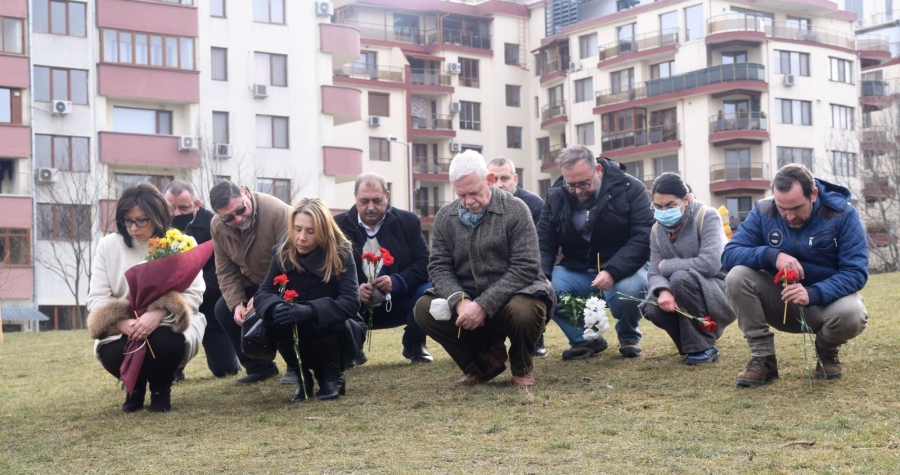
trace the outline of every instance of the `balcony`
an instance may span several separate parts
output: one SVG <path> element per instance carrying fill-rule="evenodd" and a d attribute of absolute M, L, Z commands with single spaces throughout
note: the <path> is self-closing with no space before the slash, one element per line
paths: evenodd
<path fill-rule="evenodd" d="M 660 55 L 670 55 L 675 53 L 679 37 L 679 28 L 672 28 L 636 36 L 628 40 L 620 40 L 599 47 L 599 60 L 598 67 L 606 67 L 629 60 L 648 59 Z"/>
<path fill-rule="evenodd" d="M 736 193 L 757 193 L 764 192 L 770 188 L 770 181 L 769 164 L 762 162 L 749 162 L 733 164 L 718 164 L 710 166 L 710 191 L 716 195 Z"/>
<path fill-rule="evenodd" d="M 388 66 L 372 65 L 345 64 L 341 67 L 334 70 L 334 76 L 375 81 L 380 81 L 396 83 L 404 83 L 404 68 Z"/>
<path fill-rule="evenodd" d="M 198 37 L 198 8 L 167 2 L 137 2 L 130 0 L 97 0 L 96 10 L 97 28 L 111 28 L 152 33 L 158 33 L 190 37 Z"/>
<path fill-rule="evenodd" d="M 568 120 L 566 108 L 566 101 L 556 101 L 542 107 L 541 112 L 541 130 L 558 131 L 563 129 Z"/>
<path fill-rule="evenodd" d="M 541 171 L 545 171 L 556 166 L 557 165 L 556 161 L 558 157 L 564 148 L 562 144 L 557 144 L 552 146 L 547 150 L 541 151 L 539 156 L 541 164 Z"/>
<path fill-rule="evenodd" d="M 866 111 L 877 111 L 891 106 L 896 95 L 900 94 L 900 85 L 896 79 L 890 80 L 864 80 L 860 81 L 860 102 Z"/>
<path fill-rule="evenodd" d="M 451 202 L 433 201 L 415 201 L 414 212 L 421 217 L 422 222 L 430 223 L 434 221 L 434 217 L 443 206 L 448 204 Z"/>
<path fill-rule="evenodd" d="M 753 144 L 759 144 L 769 139 L 769 134 L 767 126 L 767 118 L 765 112 L 739 112 L 710 116 L 709 121 L 709 143 L 719 146 L 724 146 L 738 143 Z"/>
<path fill-rule="evenodd" d="M 0 124 L 0 156 L 14 158 L 26 158 L 31 156 L 31 140 L 30 127 L 24 125 Z"/>
<path fill-rule="evenodd" d="M 856 43 L 854 35 L 834 30 L 817 27 L 801 26 L 796 23 L 790 22 L 768 22 L 766 26 L 769 37 L 803 43 L 816 43 L 822 45 L 834 47 L 852 52 L 856 52 Z"/>
<path fill-rule="evenodd" d="M 332 116 L 334 125 L 339 125 L 360 120 L 362 116 L 362 108 L 361 104 L 362 96 L 362 92 L 356 89 L 337 86 L 321 85 L 322 103 L 322 113 L 327 114 Z"/>
<path fill-rule="evenodd" d="M 25 89 L 30 87 L 29 72 L 29 60 L 27 56 L 0 55 L 0 69 L 3 73 L 0 79 L 0 86 L 12 88 L 20 88 Z"/>
<path fill-rule="evenodd" d="M 894 136 L 895 130 L 891 127 L 869 127 L 861 130 L 859 136 L 860 146 L 862 150 L 867 151 L 884 153 L 893 151 L 897 149 L 896 142 Z"/>
<path fill-rule="evenodd" d="M 448 28 L 423 30 L 406 27 L 397 27 L 390 25 L 350 21 L 345 21 L 343 25 L 358 29 L 362 39 L 372 40 L 413 45 L 432 46 L 427 50 L 442 49 L 434 47 L 441 45 L 450 45 L 491 51 L 491 36 Z"/>
<path fill-rule="evenodd" d="M 332 67 L 337 68 L 344 64 L 357 60 L 360 56 L 360 31 L 355 28 L 343 25 L 327 23 L 320 23 L 320 50 L 324 53 L 331 54 L 332 58 Z"/>
<path fill-rule="evenodd" d="M 486 34 L 482 35 L 474 32 L 443 28 L 439 30 L 440 32 L 440 37 L 436 42 L 446 45 L 452 45 L 461 46 L 478 49 L 491 50 L 491 36 Z M 429 44 L 433 44 L 431 38 L 426 34 Z"/>
<path fill-rule="evenodd" d="M 413 129 L 411 135 L 421 137 L 456 137 L 456 133 L 453 129 L 453 120 L 451 115 L 445 114 L 430 114 L 424 117 L 411 117 Z"/>
<path fill-rule="evenodd" d="M 100 162 L 115 165 L 133 165 L 166 168 L 198 168 L 200 164 L 200 150 L 179 150 L 179 136 L 153 135 L 113 132 L 99 132 L 99 154 Z"/>
<path fill-rule="evenodd" d="M 362 165 L 363 155 L 363 151 L 359 149 L 343 147 L 322 146 L 323 166 L 323 173 L 328 176 L 333 176 L 336 182 L 340 183 L 352 181 L 362 174 L 363 169 Z"/>
<path fill-rule="evenodd" d="M 437 181 L 445 181 L 449 180 L 449 167 L 452 159 L 448 158 L 415 158 L 413 166 L 413 179 Z"/>
<path fill-rule="evenodd" d="M 714 16 L 707 20 L 707 35 L 704 40 L 706 44 L 716 48 L 731 46 L 741 46 L 756 47 L 763 43 L 766 37 L 766 21 L 760 17 L 736 13 Z"/>
<path fill-rule="evenodd" d="M 540 83 L 544 85 L 556 79 L 564 78 L 567 73 L 567 69 L 569 65 L 569 56 L 561 56 L 554 59 L 549 59 L 542 62 L 539 66 L 541 69 Z"/>
<path fill-rule="evenodd" d="M 676 149 L 680 147 L 679 132 L 680 124 L 676 123 L 642 128 L 618 133 L 609 134 L 604 132 L 601 142 L 602 152 L 605 157 L 614 158 L 648 152 L 656 152 L 669 149 Z"/>
<path fill-rule="evenodd" d="M 769 88 L 765 80 L 764 66 L 760 64 L 741 63 L 715 66 L 670 77 L 645 81 L 643 86 L 629 88 L 625 86 L 619 88 L 601 91 L 596 94 L 596 104 L 595 113 L 603 113 L 627 107 L 637 107 L 699 94 L 719 93 L 732 90 L 753 91 L 765 91 Z"/>
<path fill-rule="evenodd" d="M 657 174 L 645 175 L 643 176 L 642 181 L 648 191 L 651 189 L 653 184 L 656 179 L 661 174 Z M 681 176 L 683 176 L 681 171 L 679 170 L 674 172 Z"/>
<path fill-rule="evenodd" d="M 859 55 L 862 68 L 876 67 L 891 59 L 891 54 L 890 41 L 888 37 L 883 35 L 869 34 L 856 36 L 856 49 Z"/>
<path fill-rule="evenodd" d="M 890 199 L 896 197 L 896 188 L 890 185 L 890 180 L 888 176 L 882 175 L 880 176 L 868 176 L 864 177 L 862 194 L 867 202 L 871 202 L 886 199 Z"/>
<path fill-rule="evenodd" d="M 199 103 L 199 71 L 126 65 L 111 63 L 98 63 L 98 85 L 99 95 L 115 98 L 134 99 L 145 101 L 176 103 Z"/>
<path fill-rule="evenodd" d="M 410 70 L 411 85 L 434 86 L 450 87 L 452 86 L 450 74 L 446 72 L 436 69 L 412 68 Z"/>

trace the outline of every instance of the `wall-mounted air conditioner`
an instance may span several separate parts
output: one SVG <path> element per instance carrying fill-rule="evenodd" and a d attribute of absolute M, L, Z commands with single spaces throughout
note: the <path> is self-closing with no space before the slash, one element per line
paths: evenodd
<path fill-rule="evenodd" d="M 180 151 L 193 150 L 197 150 L 197 138 L 192 136 L 180 136 L 179 139 L 178 148 Z"/>
<path fill-rule="evenodd" d="M 783 84 L 786 86 L 794 86 L 796 83 L 795 79 L 795 75 L 791 74 L 786 74 L 784 77 Z"/>
<path fill-rule="evenodd" d="M 451 102 L 450 107 L 450 112 L 451 114 L 455 114 L 460 112 L 460 103 L 458 102 Z"/>
<path fill-rule="evenodd" d="M 37 183 L 42 184 L 55 183 L 59 181 L 58 173 L 58 169 L 54 168 L 38 168 L 36 171 L 36 179 Z"/>
<path fill-rule="evenodd" d="M 215 144 L 215 158 L 228 158 L 232 157 L 233 153 L 233 146 L 230 144 Z"/>
<path fill-rule="evenodd" d="M 375 116 L 373 116 L 368 119 L 369 126 L 374 127 L 379 127 L 381 124 L 381 117 Z"/>
<path fill-rule="evenodd" d="M 72 101 L 57 100 L 52 101 L 53 115 L 61 116 L 70 114 L 72 110 Z"/>
<path fill-rule="evenodd" d="M 266 98 L 268 94 L 267 93 L 267 85 L 261 84 L 255 84 L 251 87 L 255 98 Z"/>
<path fill-rule="evenodd" d="M 448 66 L 448 71 L 452 74 L 459 74 L 461 71 L 461 63 L 449 63 Z"/>
<path fill-rule="evenodd" d="M 861 27 L 865 26 L 865 20 L 863 19 L 858 19 L 856 22 L 856 26 L 859 27 Z"/>
<path fill-rule="evenodd" d="M 454 153 L 459 153 L 461 150 L 461 146 L 459 143 L 455 142 L 451 142 L 450 145 L 450 151 Z"/>
<path fill-rule="evenodd" d="M 578 61 L 573 61 L 569 63 L 569 71 L 577 71 L 581 70 L 582 67 L 580 62 Z"/>
<path fill-rule="evenodd" d="M 318 1 L 314 3 L 316 7 L 316 12 L 318 16 L 332 16 L 334 13 L 334 7 L 332 3 L 328 1 Z"/>

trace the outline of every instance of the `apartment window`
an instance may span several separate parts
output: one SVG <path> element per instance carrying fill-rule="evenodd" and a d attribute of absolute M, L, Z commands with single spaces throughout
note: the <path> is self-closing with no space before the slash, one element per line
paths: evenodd
<path fill-rule="evenodd" d="M 272 148 L 285 149 L 289 148 L 288 132 L 289 130 L 289 119 L 285 117 L 262 115 L 256 115 L 257 131 L 257 147 L 264 148 Z"/>
<path fill-rule="evenodd" d="M 550 147 L 550 138 L 548 137 L 536 138 L 536 145 L 538 153 L 538 159 L 540 162 L 543 158 L 544 154 L 549 153 Z"/>
<path fill-rule="evenodd" d="M 102 29 L 101 55 L 104 62 L 108 62 L 190 70 L 195 70 L 194 38 L 141 33 L 121 30 Z"/>
<path fill-rule="evenodd" d="M 460 101 L 460 111 L 459 120 L 460 128 L 466 130 L 481 130 L 480 113 L 480 103 Z"/>
<path fill-rule="evenodd" d="M 807 148 L 777 147 L 777 165 L 779 169 L 785 165 L 791 163 L 800 163 L 806 166 L 808 169 L 813 170 L 813 150 Z"/>
<path fill-rule="evenodd" d="M 35 100 L 41 102 L 48 102 L 52 100 L 64 100 L 79 104 L 87 104 L 88 98 L 87 71 L 71 69 L 52 68 L 41 66 L 34 66 L 34 88 Z"/>
<path fill-rule="evenodd" d="M 31 265 L 30 238 L 30 229 L 22 229 L 0 228 L 0 265 Z"/>
<path fill-rule="evenodd" d="M 599 55 L 598 46 L 598 38 L 596 34 L 585 35 L 579 36 L 579 59 L 583 59 Z"/>
<path fill-rule="evenodd" d="M 594 125 L 593 121 L 588 123 L 582 124 L 576 126 L 577 140 L 577 144 L 587 146 L 595 144 L 594 131 Z"/>
<path fill-rule="evenodd" d="M 212 124 L 213 144 L 230 144 L 229 116 L 229 112 L 222 112 L 214 111 L 212 114 Z"/>
<path fill-rule="evenodd" d="M 722 52 L 722 64 L 740 64 L 747 63 L 748 59 L 746 51 L 734 51 L 730 52 Z"/>
<path fill-rule="evenodd" d="M 114 128 L 115 132 L 147 134 L 172 135 L 172 112 L 168 111 L 141 109 L 118 107 L 113 107 L 113 118 Z"/>
<path fill-rule="evenodd" d="M 847 130 L 853 130 L 854 128 L 853 116 L 854 112 L 854 108 L 839 105 L 831 104 L 831 124 L 832 128 Z"/>
<path fill-rule="evenodd" d="M 253 0 L 253 21 L 258 22 L 280 24 L 285 24 L 284 13 L 284 0 Z"/>
<path fill-rule="evenodd" d="M 802 76 L 809 76 L 809 54 L 796 52 L 775 50 L 775 57 L 774 70 L 775 74 L 790 74 Z"/>
<path fill-rule="evenodd" d="M 505 64 L 510 65 L 519 65 L 519 44 L 504 43 L 504 52 Z"/>
<path fill-rule="evenodd" d="M 21 90 L 0 87 L 0 123 L 22 124 L 22 109 Z"/>
<path fill-rule="evenodd" d="M 619 54 L 627 54 L 633 52 L 636 46 L 634 38 L 636 34 L 636 24 L 634 23 L 616 27 Z"/>
<path fill-rule="evenodd" d="M 750 152 L 749 148 L 743 148 L 739 149 L 725 149 L 725 180 L 747 180 L 751 179 L 751 175 Z"/>
<path fill-rule="evenodd" d="M 834 176 L 857 177 L 857 161 L 855 153 L 835 151 L 831 151 L 831 160 Z"/>
<path fill-rule="evenodd" d="M 538 193 L 541 198 L 546 201 L 548 197 L 549 192 L 551 185 L 551 179 L 542 179 L 538 181 Z"/>
<path fill-rule="evenodd" d="M 520 95 L 521 87 L 514 85 L 506 85 L 506 105 L 513 107 L 521 107 L 521 100 Z"/>
<path fill-rule="evenodd" d="M 575 103 L 589 101 L 592 99 L 594 94 L 593 87 L 593 81 L 592 77 L 574 81 L 575 93 Z"/>
<path fill-rule="evenodd" d="M 672 35 L 677 43 L 677 36 L 679 23 L 678 12 L 676 11 L 670 11 L 659 15 L 659 30 L 664 36 Z"/>
<path fill-rule="evenodd" d="M 852 62 L 847 60 L 831 57 L 829 58 L 830 64 L 830 80 L 848 83 L 853 83 L 853 78 L 851 73 L 852 69 Z"/>
<path fill-rule="evenodd" d="M 705 22 L 703 12 L 703 4 L 692 6 L 684 9 L 685 19 L 685 41 L 689 41 L 702 38 L 705 36 Z"/>
<path fill-rule="evenodd" d="M 86 3 L 61 0 L 34 0 L 32 13 L 34 31 L 44 33 L 81 37 L 86 37 Z"/>
<path fill-rule="evenodd" d="M 114 176 L 114 183 L 116 192 L 116 196 L 121 196 L 122 192 L 128 187 L 137 183 L 146 182 L 154 186 L 160 190 L 164 190 L 169 183 L 174 180 L 174 176 L 160 175 L 138 174 L 128 174 L 116 173 Z"/>
<path fill-rule="evenodd" d="M 733 232 L 737 230 L 742 222 L 745 221 L 752 209 L 753 205 L 753 198 L 748 196 L 746 197 L 734 197 L 726 198 L 726 207 L 729 213 L 729 223 Z"/>
<path fill-rule="evenodd" d="M 368 110 L 369 116 L 390 117 L 389 99 L 391 95 L 384 93 L 368 92 Z"/>
<path fill-rule="evenodd" d="M 459 58 L 459 61 L 462 67 L 459 79 L 460 86 L 479 88 L 479 62 L 477 59 Z"/>
<path fill-rule="evenodd" d="M 210 0 L 210 15 L 213 17 L 226 17 L 226 11 L 225 0 Z"/>
<path fill-rule="evenodd" d="M 228 81 L 227 72 L 227 48 L 211 47 L 211 80 Z"/>
<path fill-rule="evenodd" d="M 623 164 L 626 168 L 626 173 L 627 173 L 640 180 L 644 180 L 644 162 L 641 160 L 637 161 L 629 162 Z"/>
<path fill-rule="evenodd" d="M 668 78 L 674 74 L 674 60 L 665 62 L 651 65 L 651 79 Z"/>
<path fill-rule="evenodd" d="M 58 136 L 35 134 L 35 161 L 37 167 L 55 168 L 66 171 L 83 172 L 89 171 L 89 139 L 85 137 Z"/>
<path fill-rule="evenodd" d="M 369 137 L 369 156 L 371 161 L 390 161 L 390 142 L 384 138 L 376 137 Z"/>
<path fill-rule="evenodd" d="M 534 102 L 535 118 L 540 118 L 540 110 L 539 97 L 535 96 L 537 97 L 534 97 Z"/>
<path fill-rule="evenodd" d="M 23 20 L 14 18 L 8 18 L 0 17 L 0 52 L 19 54 L 24 54 Z"/>
<path fill-rule="evenodd" d="M 265 178 L 257 178 L 256 183 L 256 191 L 268 194 L 276 197 L 288 204 L 291 204 L 291 180 L 287 179 Z"/>
<path fill-rule="evenodd" d="M 666 172 L 671 172 L 678 173 L 678 155 L 671 155 L 669 156 L 659 157 L 653 159 L 654 167 L 654 174 L 658 176 Z"/>
<path fill-rule="evenodd" d="M 520 149 L 522 148 L 522 127 L 506 126 L 507 144 L 507 148 Z"/>
<path fill-rule="evenodd" d="M 614 94 L 624 92 L 632 89 L 634 82 L 634 71 L 633 67 L 628 69 L 622 70 L 610 73 L 612 89 L 611 93 Z"/>
<path fill-rule="evenodd" d="M 392 23 L 394 38 L 396 40 L 417 44 L 421 44 L 421 40 L 419 36 L 419 19 L 418 15 L 399 13 L 394 13 L 393 16 L 393 25 Z"/>
<path fill-rule="evenodd" d="M 811 125 L 811 102 L 807 101 L 780 99 L 776 99 L 776 123 L 799 125 Z"/>
<path fill-rule="evenodd" d="M 255 54 L 256 84 L 264 84 L 274 86 L 287 86 L 287 69 L 286 65 L 287 57 L 286 55 L 273 54 L 256 52 Z"/>
<path fill-rule="evenodd" d="M 37 207 L 38 215 L 37 231 L 39 240 L 89 240 L 91 236 L 91 205 L 65 204 L 51 204 L 39 203 Z"/>

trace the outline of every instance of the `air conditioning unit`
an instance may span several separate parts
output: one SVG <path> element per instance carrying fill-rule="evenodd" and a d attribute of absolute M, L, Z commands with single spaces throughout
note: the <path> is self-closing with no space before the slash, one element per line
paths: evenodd
<path fill-rule="evenodd" d="M 230 144 L 215 144 L 215 158 L 229 158 L 233 156 L 233 146 Z"/>
<path fill-rule="evenodd" d="M 452 74 L 459 74 L 461 71 L 461 63 L 449 63 L 448 66 L 448 71 Z"/>
<path fill-rule="evenodd" d="M 59 181 L 58 173 L 58 169 L 54 168 L 37 168 L 36 175 L 37 183 L 42 184 L 55 183 Z"/>
<path fill-rule="evenodd" d="M 197 150 L 197 138 L 192 136 L 180 136 L 178 146 L 179 151 L 193 150 Z"/>
<path fill-rule="evenodd" d="M 577 71 L 581 70 L 582 67 L 580 62 L 578 61 L 573 61 L 569 63 L 569 71 Z"/>
<path fill-rule="evenodd" d="M 451 142 L 450 145 L 450 151 L 454 153 L 459 153 L 461 150 L 461 146 L 459 143 L 455 142 Z"/>
<path fill-rule="evenodd" d="M 328 1 L 315 1 L 316 8 L 316 12 L 318 16 L 332 16 L 334 13 L 334 7 L 332 3 Z"/>
<path fill-rule="evenodd" d="M 795 75 L 791 74 L 788 74 L 784 76 L 783 84 L 786 86 L 793 86 L 796 84 L 795 79 Z"/>
<path fill-rule="evenodd" d="M 421 189 L 421 184 L 420 180 L 414 180 L 414 190 L 417 191 Z"/>
<path fill-rule="evenodd" d="M 251 87 L 255 98 L 265 98 L 268 96 L 267 91 L 267 85 L 261 84 L 255 84 Z"/>
<path fill-rule="evenodd" d="M 52 101 L 53 114 L 58 116 L 67 115 L 71 113 L 72 109 L 72 101 L 56 100 Z"/>
<path fill-rule="evenodd" d="M 858 19 L 856 22 L 856 26 L 859 27 L 863 27 L 865 24 L 865 20 L 863 19 Z"/>
<path fill-rule="evenodd" d="M 368 119 L 369 126 L 374 127 L 379 127 L 381 124 L 381 117 L 375 116 L 373 116 Z"/>
<path fill-rule="evenodd" d="M 451 114 L 455 114 L 460 112 L 460 107 L 461 107 L 459 102 L 451 102 L 450 107 L 450 112 Z"/>

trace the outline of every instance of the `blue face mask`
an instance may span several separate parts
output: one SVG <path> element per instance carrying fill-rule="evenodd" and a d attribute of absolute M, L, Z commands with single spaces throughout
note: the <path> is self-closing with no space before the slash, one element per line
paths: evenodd
<path fill-rule="evenodd" d="M 654 218 L 662 225 L 666 227 L 675 227 L 680 221 L 683 214 L 679 206 L 675 206 L 675 207 L 663 210 L 654 209 Z"/>

